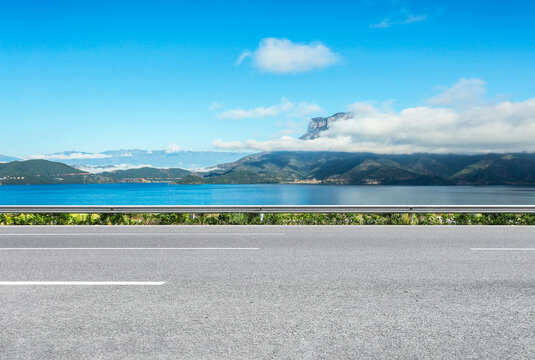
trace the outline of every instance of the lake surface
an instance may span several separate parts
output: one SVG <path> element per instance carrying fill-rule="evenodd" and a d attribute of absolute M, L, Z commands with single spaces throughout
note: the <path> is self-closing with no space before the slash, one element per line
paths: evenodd
<path fill-rule="evenodd" d="M 81 185 L 18 185 L 0 186 L 0 205 L 373 205 L 405 205 L 535 205 L 535 187 L 489 186 L 482 187 L 466 186 L 361 186 L 286 184 L 252 185 L 179 185 L 157 184 L 85 184 Z"/>

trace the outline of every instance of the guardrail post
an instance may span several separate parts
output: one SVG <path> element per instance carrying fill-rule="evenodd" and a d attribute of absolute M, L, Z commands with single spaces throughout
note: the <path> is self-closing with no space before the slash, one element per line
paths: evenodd
<path fill-rule="evenodd" d="M 89 205 L 85 206 L 71 205 L 60 206 L 56 205 L 46 206 L 0 205 L 0 213 L 121 213 L 179 213 L 190 214 L 191 218 L 195 218 L 195 213 L 286 213 L 396 213 L 404 214 L 411 213 L 419 214 L 424 213 L 504 213 L 512 213 L 516 214 L 527 213 L 535 213 L 535 205 L 313 205 L 309 206 L 303 205 L 238 205 L 230 206 L 210 205 L 188 206 L 175 205 L 171 206 L 101 205 Z M 417 215 L 414 221 L 418 220 Z"/>
<path fill-rule="evenodd" d="M 264 215 L 264 213 L 260 213 L 259 215 L 260 219 L 260 222 L 263 223 Z"/>
<path fill-rule="evenodd" d="M 195 213 L 190 213 L 189 216 L 191 220 L 195 220 Z"/>

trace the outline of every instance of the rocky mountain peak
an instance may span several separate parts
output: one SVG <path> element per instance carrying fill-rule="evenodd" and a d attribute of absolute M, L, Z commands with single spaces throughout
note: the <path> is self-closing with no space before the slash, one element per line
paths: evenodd
<path fill-rule="evenodd" d="M 321 132 L 327 130 L 332 122 L 340 120 L 345 120 L 349 118 L 350 113 L 344 112 L 340 112 L 328 117 L 316 117 L 311 119 L 309 123 L 308 128 L 306 133 L 299 138 L 305 140 L 313 139 L 318 138 Z"/>

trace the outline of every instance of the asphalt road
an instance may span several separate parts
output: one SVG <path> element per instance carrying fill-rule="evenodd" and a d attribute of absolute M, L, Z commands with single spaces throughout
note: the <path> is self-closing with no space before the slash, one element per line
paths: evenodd
<path fill-rule="evenodd" d="M 535 227 L 387 226 L 305 226 L 240 226 L 48 227 L 0 227 L 0 359 L 391 359 L 467 358 L 496 359 L 535 359 Z"/>

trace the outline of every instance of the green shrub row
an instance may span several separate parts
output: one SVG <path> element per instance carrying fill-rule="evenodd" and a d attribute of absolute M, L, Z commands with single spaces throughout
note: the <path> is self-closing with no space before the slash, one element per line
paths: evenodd
<path fill-rule="evenodd" d="M 192 216 L 188 214 L 174 213 L 170 214 L 0 214 L 0 225 L 191 225 L 330 225 L 535 225 L 535 214 L 396 214 L 369 214 L 347 213 L 321 214 L 312 213 L 292 214 L 265 214 L 262 221 L 259 214 L 240 213 L 198 214 Z"/>

